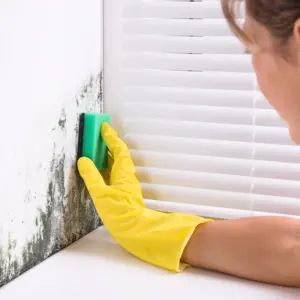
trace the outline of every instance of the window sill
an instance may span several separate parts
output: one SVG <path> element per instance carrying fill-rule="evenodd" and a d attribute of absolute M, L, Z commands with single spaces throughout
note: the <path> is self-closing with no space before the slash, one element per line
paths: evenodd
<path fill-rule="evenodd" d="M 92 299 L 143 299 L 173 299 L 205 299 L 216 300 L 220 299 L 267 300 L 287 300 L 300 299 L 300 289 L 292 289 L 256 283 L 216 273 L 190 268 L 180 274 L 173 274 L 139 261 L 126 252 L 112 240 L 105 228 L 101 227 L 77 242 L 26 273 L 1 289 L 0 294 L 0 300 L 29 300 Z"/>

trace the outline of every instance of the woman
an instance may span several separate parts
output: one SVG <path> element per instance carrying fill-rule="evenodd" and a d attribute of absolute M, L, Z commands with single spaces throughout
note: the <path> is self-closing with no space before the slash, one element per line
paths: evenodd
<path fill-rule="evenodd" d="M 78 167 L 102 220 L 113 237 L 129 252 L 147 262 L 172 271 L 181 271 L 186 265 L 213 270 L 253 280 L 282 285 L 300 287 L 300 220 L 286 217 L 260 217 L 232 220 L 214 221 L 187 214 L 166 214 L 147 209 L 144 204 L 140 185 L 135 175 L 135 169 L 126 146 L 108 124 L 103 124 L 101 133 L 114 158 L 110 181 L 111 185 L 107 186 L 92 162 L 86 158 L 81 158 L 78 163 Z M 232 29 L 244 43 L 253 56 L 253 65 L 262 91 L 289 126 L 290 133 L 295 143 L 300 144 L 300 0 L 246 0 L 246 21 L 242 30 L 235 21 L 235 10 L 238 0 L 222 0 L 223 11 Z"/>

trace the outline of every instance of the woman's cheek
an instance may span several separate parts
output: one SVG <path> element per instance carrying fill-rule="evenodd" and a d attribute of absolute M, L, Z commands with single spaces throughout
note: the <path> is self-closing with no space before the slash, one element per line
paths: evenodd
<path fill-rule="evenodd" d="M 263 94 L 270 104 L 279 114 L 282 118 L 285 114 L 284 101 L 282 101 L 284 98 L 282 94 L 281 85 L 282 83 L 279 81 L 278 83 L 278 74 L 276 66 L 275 67 L 273 61 L 268 55 L 264 55 L 259 53 L 253 56 L 253 67 L 255 71 L 257 79 L 258 86 Z"/>
<path fill-rule="evenodd" d="M 265 89 L 264 78 L 264 69 L 263 62 L 260 62 L 259 55 L 260 54 L 256 54 L 252 56 L 252 63 L 254 71 L 255 71 L 258 84 L 259 88 L 262 90 L 263 94 Z"/>
<path fill-rule="evenodd" d="M 263 61 L 260 59 L 259 54 L 255 54 L 254 56 L 253 54 L 252 61 L 253 67 L 256 74 L 256 78 L 257 80 L 258 86 L 266 98 L 270 101 L 270 97 L 268 90 L 268 85 L 269 81 L 267 78 L 266 68 Z"/>

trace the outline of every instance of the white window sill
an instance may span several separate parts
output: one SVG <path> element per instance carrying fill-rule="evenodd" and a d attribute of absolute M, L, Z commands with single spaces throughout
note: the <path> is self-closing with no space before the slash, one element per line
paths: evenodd
<path fill-rule="evenodd" d="M 70 299 L 74 300 L 85 299 L 150 299 L 208 299 L 213 300 L 218 299 L 269 300 L 292 300 L 300 299 L 300 289 L 292 289 L 261 284 L 239 279 L 224 275 L 191 268 L 180 274 L 173 274 L 139 261 L 126 252 L 111 239 L 105 228 L 101 227 L 71 246 L 55 255 L 38 266 L 29 271 L 1 289 L 0 294 L 0 300 L 50 300 Z"/>

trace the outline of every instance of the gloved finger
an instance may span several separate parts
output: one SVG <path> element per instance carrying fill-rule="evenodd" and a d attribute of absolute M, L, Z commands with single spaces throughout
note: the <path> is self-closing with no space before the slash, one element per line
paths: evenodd
<path fill-rule="evenodd" d="M 106 187 L 105 181 L 104 180 L 100 173 L 90 158 L 82 157 L 78 160 L 77 166 L 78 164 L 78 168 L 80 175 L 83 179 L 87 188 L 91 194 L 93 193 L 93 189 L 95 188 L 102 187 Z"/>
<path fill-rule="evenodd" d="M 138 181 L 136 177 L 136 172 L 135 167 L 130 156 L 128 148 L 124 142 L 119 138 L 115 130 L 107 123 L 103 123 L 101 127 L 101 134 L 103 139 L 111 153 L 113 157 L 113 162 L 111 174 L 111 184 L 114 185 L 129 184 L 127 183 L 134 184 L 138 184 Z"/>
<path fill-rule="evenodd" d="M 107 160 L 107 168 L 109 173 L 111 174 L 112 169 L 114 162 L 114 161 L 111 155 L 109 153 Z"/>
<path fill-rule="evenodd" d="M 120 153 L 121 153 L 125 155 L 130 154 L 126 145 L 119 137 L 116 131 L 107 123 L 103 123 L 101 127 L 101 135 L 104 141 L 112 155 L 115 160 Z"/>

